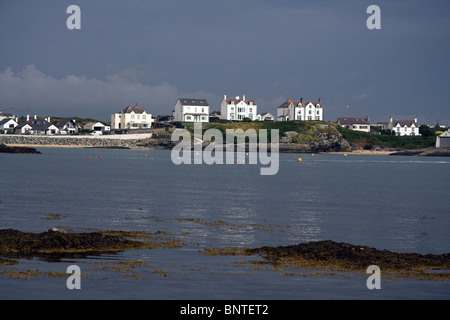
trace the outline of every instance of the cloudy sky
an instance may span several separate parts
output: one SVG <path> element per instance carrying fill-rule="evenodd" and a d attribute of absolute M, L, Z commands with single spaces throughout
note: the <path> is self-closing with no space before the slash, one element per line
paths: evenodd
<path fill-rule="evenodd" d="M 89 0 L 53 1 L 0 0 L 0 109 L 7 113 L 89 117 L 109 121 L 111 114 L 136 103 L 145 107 L 155 115 L 171 114 L 177 98 L 206 98 L 213 109 L 218 109 L 224 96 L 243 95 L 256 100 L 259 112 L 269 112 L 276 115 L 276 108 L 287 99 L 321 100 L 324 106 L 324 120 L 335 121 L 338 116 L 370 116 L 372 122 L 387 121 L 390 115 L 398 119 L 410 119 L 417 115 L 420 123 L 444 123 L 450 126 L 450 4 L 449 0 L 413 1 L 344 0 L 340 1 L 261 0 L 141 0 Z M 381 30 L 369 30 L 365 22 L 371 15 L 365 11 L 373 3 L 381 8 Z M 65 11 L 73 3 L 81 8 L 81 30 L 69 30 L 65 23 L 71 15 Z"/>

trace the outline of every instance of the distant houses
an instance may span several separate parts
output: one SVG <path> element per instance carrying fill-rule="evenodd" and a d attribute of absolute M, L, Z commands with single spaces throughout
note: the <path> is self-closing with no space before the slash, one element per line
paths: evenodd
<path fill-rule="evenodd" d="M 369 116 L 368 116 L 364 118 L 350 117 L 341 117 L 337 118 L 337 124 L 343 127 L 353 130 L 357 131 L 370 132 L 370 125 Z"/>
<path fill-rule="evenodd" d="M 35 117 L 30 119 L 27 115 L 27 121 L 16 126 L 13 133 L 20 134 L 43 135 L 53 135 L 59 133 L 59 128 L 54 125 L 50 122 L 50 117 L 46 118 L 39 118 Z"/>
<path fill-rule="evenodd" d="M 287 121 L 298 120 L 302 121 L 311 120 L 316 120 L 323 121 L 323 107 L 319 98 L 317 102 L 307 101 L 303 101 L 303 97 L 300 100 L 296 101 L 289 99 L 277 108 L 277 121 Z"/>
<path fill-rule="evenodd" d="M 388 125 L 388 129 L 393 130 L 397 136 L 420 136 L 419 130 L 419 126 L 417 122 L 417 117 L 412 120 L 394 120 L 392 116 L 391 115 Z"/>
<path fill-rule="evenodd" d="M 179 98 L 175 104 L 172 114 L 174 122 L 187 122 L 200 123 L 209 122 L 209 117 L 210 107 L 206 99 L 183 98 Z"/>
<path fill-rule="evenodd" d="M 229 98 L 224 94 L 224 98 L 221 104 L 221 119 L 235 121 L 243 121 L 244 119 L 248 119 L 252 121 L 257 119 L 257 106 L 256 102 L 252 99 L 246 99 L 245 95 L 242 96 L 242 99 L 238 94 L 233 98 Z"/>
<path fill-rule="evenodd" d="M 154 121 L 151 113 L 141 106 L 136 105 L 132 106 L 130 105 L 122 110 L 120 113 L 115 113 L 111 115 L 111 129 L 115 130 L 128 129 L 147 129 L 151 128 Z"/>

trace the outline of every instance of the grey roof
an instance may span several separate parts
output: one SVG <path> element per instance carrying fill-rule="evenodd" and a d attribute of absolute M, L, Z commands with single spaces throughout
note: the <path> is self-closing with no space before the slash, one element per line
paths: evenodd
<path fill-rule="evenodd" d="M 74 125 L 76 125 L 75 121 L 71 119 L 63 119 L 59 120 L 56 124 L 56 125 L 59 129 L 60 128 L 66 125 L 66 124 L 71 122 Z"/>
<path fill-rule="evenodd" d="M 0 121 L 0 125 L 2 125 L 6 123 L 11 120 L 16 121 L 12 118 L 6 118 Z"/>
<path fill-rule="evenodd" d="M 202 99 L 184 98 L 179 98 L 178 101 L 183 105 L 201 106 L 209 106 L 209 105 L 206 99 Z"/>
<path fill-rule="evenodd" d="M 123 113 L 129 113 L 133 112 L 137 114 L 141 114 L 145 112 L 148 113 L 149 113 L 146 109 L 141 106 L 134 105 L 136 106 L 129 106 L 123 109 L 122 112 Z"/>
<path fill-rule="evenodd" d="M 345 117 L 339 117 L 337 121 L 339 124 L 344 125 L 360 124 L 364 124 L 368 125 L 370 124 L 368 118 L 363 118 Z"/>

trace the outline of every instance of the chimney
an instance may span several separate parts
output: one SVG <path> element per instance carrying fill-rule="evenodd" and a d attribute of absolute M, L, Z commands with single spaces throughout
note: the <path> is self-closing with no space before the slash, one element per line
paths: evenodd
<path fill-rule="evenodd" d="M 226 94 L 224 94 L 224 100 L 228 99 L 227 98 Z"/>
<path fill-rule="evenodd" d="M 319 98 L 318 101 L 319 105 L 321 102 L 321 98 Z"/>
<path fill-rule="evenodd" d="M 393 117 L 391 115 L 390 118 L 389 122 L 393 122 Z"/>
<path fill-rule="evenodd" d="M 290 97 L 289 99 L 288 97 L 287 102 L 290 103 L 291 101 Z"/>
<path fill-rule="evenodd" d="M 47 119 L 47 120 L 50 124 L 51 121 L 50 120 L 50 115 Z"/>
<path fill-rule="evenodd" d="M 414 117 L 414 122 L 417 123 L 417 117 Z"/>
<path fill-rule="evenodd" d="M 35 113 L 34 118 L 35 119 L 37 119 L 37 115 Z"/>
<path fill-rule="evenodd" d="M 245 101 L 245 96 L 244 94 L 242 99 Z"/>
<path fill-rule="evenodd" d="M 235 99 L 239 99 L 239 95 L 237 95 L 236 94 Z"/>
<path fill-rule="evenodd" d="M 300 103 L 303 104 L 303 97 L 300 98 Z"/>
<path fill-rule="evenodd" d="M 28 122 L 29 120 L 29 114 L 27 114 L 27 118 L 26 118 Z"/>

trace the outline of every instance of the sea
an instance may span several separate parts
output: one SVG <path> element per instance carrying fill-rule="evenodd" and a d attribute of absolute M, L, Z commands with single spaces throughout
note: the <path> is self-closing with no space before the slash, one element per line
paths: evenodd
<path fill-rule="evenodd" d="M 117 253 L 50 261 L 42 258 L 21 258 L 16 265 L 0 266 L 0 299 L 89 300 L 305 300 L 446 300 L 450 298 L 450 280 L 422 280 L 386 277 L 381 269 L 381 288 L 369 288 L 368 279 L 372 274 L 361 272 L 259 268 L 248 262 L 263 257 L 203 254 L 205 249 L 240 247 L 284 246 L 316 241 L 329 240 L 397 252 L 442 254 L 450 252 L 450 198 L 449 194 L 450 158 L 347 154 L 280 154 L 272 159 L 279 162 L 278 173 L 271 175 L 261 175 L 262 163 L 250 164 L 238 159 L 232 164 L 174 164 L 170 150 L 154 150 L 36 147 L 43 154 L 0 154 L 0 229 L 13 229 L 29 232 L 42 232 L 55 227 L 81 232 L 100 230 L 124 230 L 168 234 L 183 241 L 181 246 L 121 251 Z M 78 266 L 80 271 L 79 288 L 69 288 L 69 266 Z M 28 277 L 15 277 L 13 273 L 24 272 Z"/>

